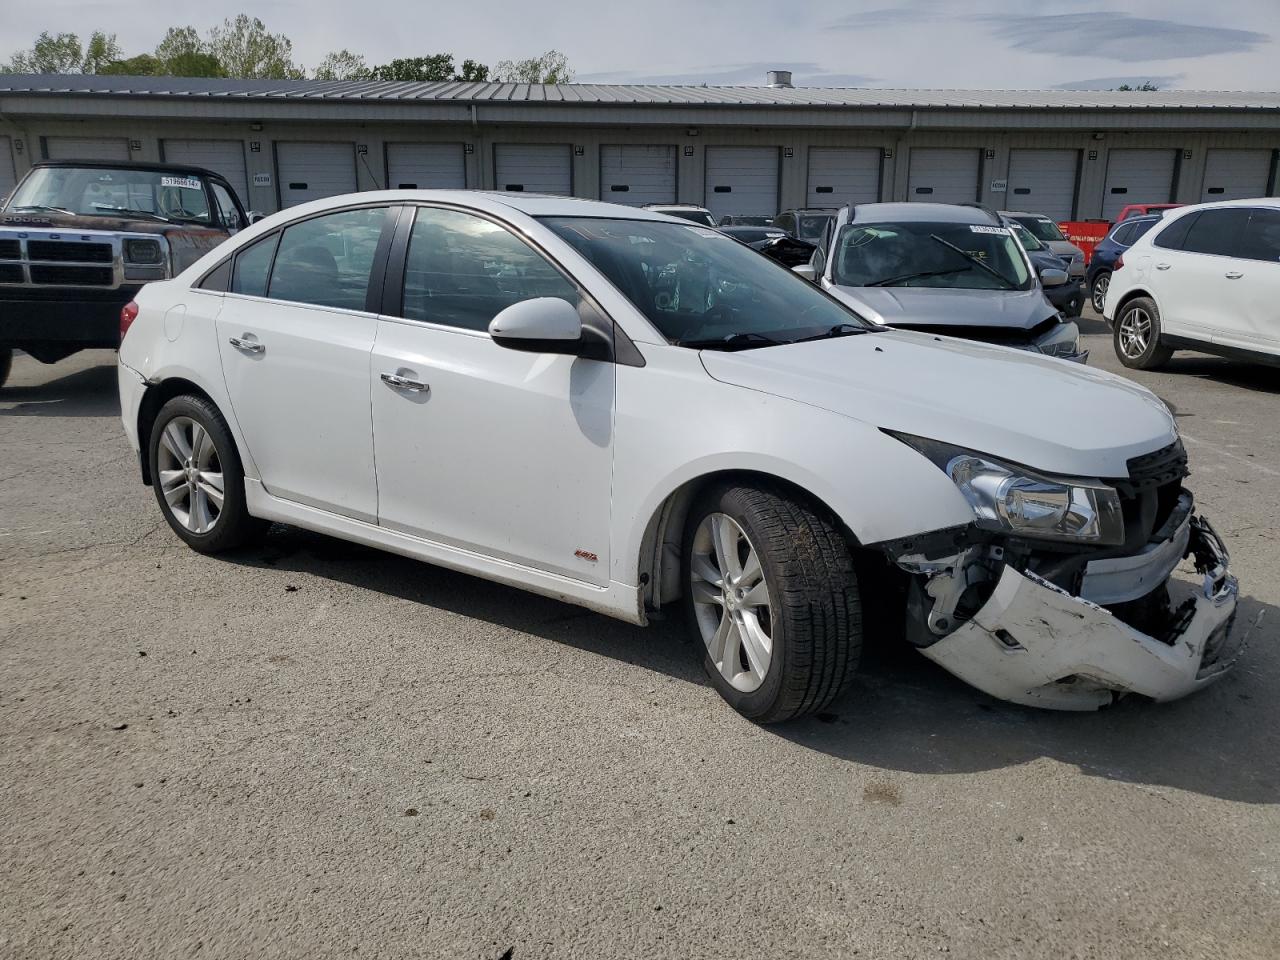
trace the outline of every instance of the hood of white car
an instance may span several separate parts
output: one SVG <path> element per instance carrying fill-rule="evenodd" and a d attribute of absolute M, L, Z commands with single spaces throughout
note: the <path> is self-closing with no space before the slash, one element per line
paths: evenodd
<path fill-rule="evenodd" d="M 863 316 L 885 324 L 918 327 L 1000 328 L 1014 330 L 1029 330 L 1059 312 L 1046 299 L 1038 286 L 1028 290 L 973 290 L 950 288 L 906 287 L 856 287 L 830 286 L 827 291 Z"/>
<path fill-rule="evenodd" d="M 1154 394 L 1137 384 L 1099 370 L 1022 351 L 910 331 L 885 331 L 845 337 L 733 352 L 702 351 L 702 361 L 709 374 L 717 380 L 822 408 L 878 427 L 921 436 L 981 452 L 1046 472 L 1074 476 L 1127 477 L 1129 459 L 1173 443 L 1177 433 L 1171 412 Z"/>

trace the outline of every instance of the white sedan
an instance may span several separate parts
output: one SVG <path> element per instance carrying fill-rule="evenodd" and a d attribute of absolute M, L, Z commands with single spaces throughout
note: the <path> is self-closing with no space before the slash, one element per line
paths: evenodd
<path fill-rule="evenodd" d="M 682 605 L 715 688 L 745 716 L 768 723 L 822 708 L 846 687 L 857 665 L 866 613 L 975 686 L 1011 701 L 1068 709 L 1093 709 L 1128 691 L 1163 699 L 1185 694 L 1221 675 L 1237 653 L 1229 628 L 1237 597 L 1221 543 L 1182 487 L 1187 462 L 1169 410 L 1146 389 L 1105 373 L 1025 352 L 875 326 L 793 273 L 709 228 L 635 209 L 568 198 L 400 190 L 340 197 L 296 207 L 243 231 L 173 280 L 149 284 L 123 312 L 119 375 L 124 426 L 168 524 L 192 547 L 208 554 L 242 545 L 272 520 L 305 527 L 528 589 L 641 624 L 660 608 Z M 1172 617 L 1166 580 L 1189 552 L 1204 579 Z"/>

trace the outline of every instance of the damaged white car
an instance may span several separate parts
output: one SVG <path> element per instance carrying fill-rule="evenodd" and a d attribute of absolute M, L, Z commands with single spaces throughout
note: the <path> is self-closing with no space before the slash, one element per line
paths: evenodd
<path fill-rule="evenodd" d="M 1187 462 L 1170 412 L 1149 390 L 1102 372 L 1029 352 L 874 325 L 797 275 L 713 230 L 636 209 L 563 198 L 396 190 L 318 201 L 269 218 L 226 242 L 175 279 L 148 284 L 123 312 L 119 378 L 124 425 L 163 514 L 178 537 L 207 554 L 238 547 L 273 521 L 302 526 L 573 602 L 637 623 L 682 606 L 712 684 L 741 713 L 762 723 L 784 720 L 828 705 L 853 677 L 866 629 L 892 630 L 973 686 L 1010 701 L 1064 709 L 1097 708 L 1126 693 L 1174 699 L 1222 675 L 1240 651 L 1230 631 L 1237 595 L 1223 546 L 1183 486 Z M 1188 556 L 1202 580 L 1185 598 L 1171 596 L 1170 572 Z"/>

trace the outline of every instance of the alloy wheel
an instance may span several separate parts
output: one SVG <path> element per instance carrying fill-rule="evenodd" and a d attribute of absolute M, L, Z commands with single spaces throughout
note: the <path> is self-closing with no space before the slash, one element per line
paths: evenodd
<path fill-rule="evenodd" d="M 1095 279 L 1092 292 L 1092 303 L 1095 310 L 1099 313 L 1103 311 L 1106 295 L 1109 288 L 1109 274 L 1102 274 Z"/>
<path fill-rule="evenodd" d="M 161 434 L 157 454 L 157 480 L 165 500 L 176 519 L 190 532 L 200 534 L 208 533 L 217 524 L 224 502 L 224 482 L 222 469 L 214 442 L 205 428 L 192 418 L 180 416 L 170 420 Z"/>
<path fill-rule="evenodd" d="M 759 554 L 743 529 L 735 520 L 723 513 L 711 513 L 702 520 L 694 533 L 690 571 L 693 605 L 700 632 L 710 658 L 725 681 L 738 690 L 747 693 L 757 690 L 766 679 L 772 658 L 774 621 L 769 593 Z"/>
<path fill-rule="evenodd" d="M 1125 357 L 1137 361 L 1146 353 L 1151 337 L 1153 327 L 1152 316 L 1142 307 L 1134 307 L 1126 312 L 1120 320 L 1118 330 L 1121 349 Z"/>

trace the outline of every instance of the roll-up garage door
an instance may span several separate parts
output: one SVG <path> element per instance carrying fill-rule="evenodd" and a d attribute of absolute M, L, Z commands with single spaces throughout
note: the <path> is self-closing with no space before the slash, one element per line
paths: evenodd
<path fill-rule="evenodd" d="M 815 147 L 809 149 L 808 166 L 808 181 L 806 205 L 811 208 L 838 207 L 848 204 L 875 202 L 879 200 L 881 167 L 881 150 L 877 148 L 837 148 Z"/>
<path fill-rule="evenodd" d="M 313 200 L 357 191 L 354 146 L 350 143 L 296 142 L 277 142 L 275 147 L 281 208 L 286 208 Z"/>
<path fill-rule="evenodd" d="M 1075 214 L 1075 205 L 1079 152 L 1071 149 L 1011 149 L 1010 154 L 1005 205 L 1007 209 L 1045 215 L 1056 221 L 1071 220 Z"/>
<path fill-rule="evenodd" d="M 11 138 L 4 136 L 0 136 L 0 198 L 8 197 L 16 184 L 16 171 L 11 148 Z"/>
<path fill-rule="evenodd" d="M 164 140 L 163 145 L 165 162 L 188 164 L 210 170 L 225 177 L 234 189 L 243 204 L 248 205 L 248 188 L 243 140 Z"/>
<path fill-rule="evenodd" d="M 1207 154 L 1201 201 L 1214 201 L 1232 199 L 1249 199 L 1267 196 L 1269 182 L 1272 176 L 1273 151 L 1266 149 L 1208 149 Z"/>
<path fill-rule="evenodd" d="M 1170 149 L 1111 149 L 1109 153 L 1102 216 L 1107 219 L 1113 219 L 1125 205 L 1133 203 L 1171 203 L 1177 151 Z"/>
<path fill-rule="evenodd" d="M 131 159 L 127 139 L 98 138 L 48 137 L 45 140 L 45 154 L 47 159 L 125 161 Z"/>
<path fill-rule="evenodd" d="M 605 145 L 600 148 L 600 194 L 603 201 L 636 206 L 651 203 L 673 203 L 676 199 L 676 150 L 674 146 L 643 145 Z"/>
<path fill-rule="evenodd" d="M 945 203 L 975 202 L 978 198 L 980 167 L 980 152 L 973 149 L 912 148 L 909 159 L 908 200 L 913 201 Z"/>
<path fill-rule="evenodd" d="M 428 144 L 424 143 L 392 143 L 387 145 L 387 186 L 391 189 L 464 189 L 466 184 L 464 149 L 461 143 Z"/>
<path fill-rule="evenodd" d="M 775 217 L 778 212 L 779 171 L 779 149 L 775 147 L 707 147 L 706 152 L 706 206 L 719 221 L 725 215 Z"/>
<path fill-rule="evenodd" d="M 566 195 L 572 195 L 572 160 L 569 146 L 557 144 L 497 144 L 494 149 L 496 190 L 503 191 Z"/>

